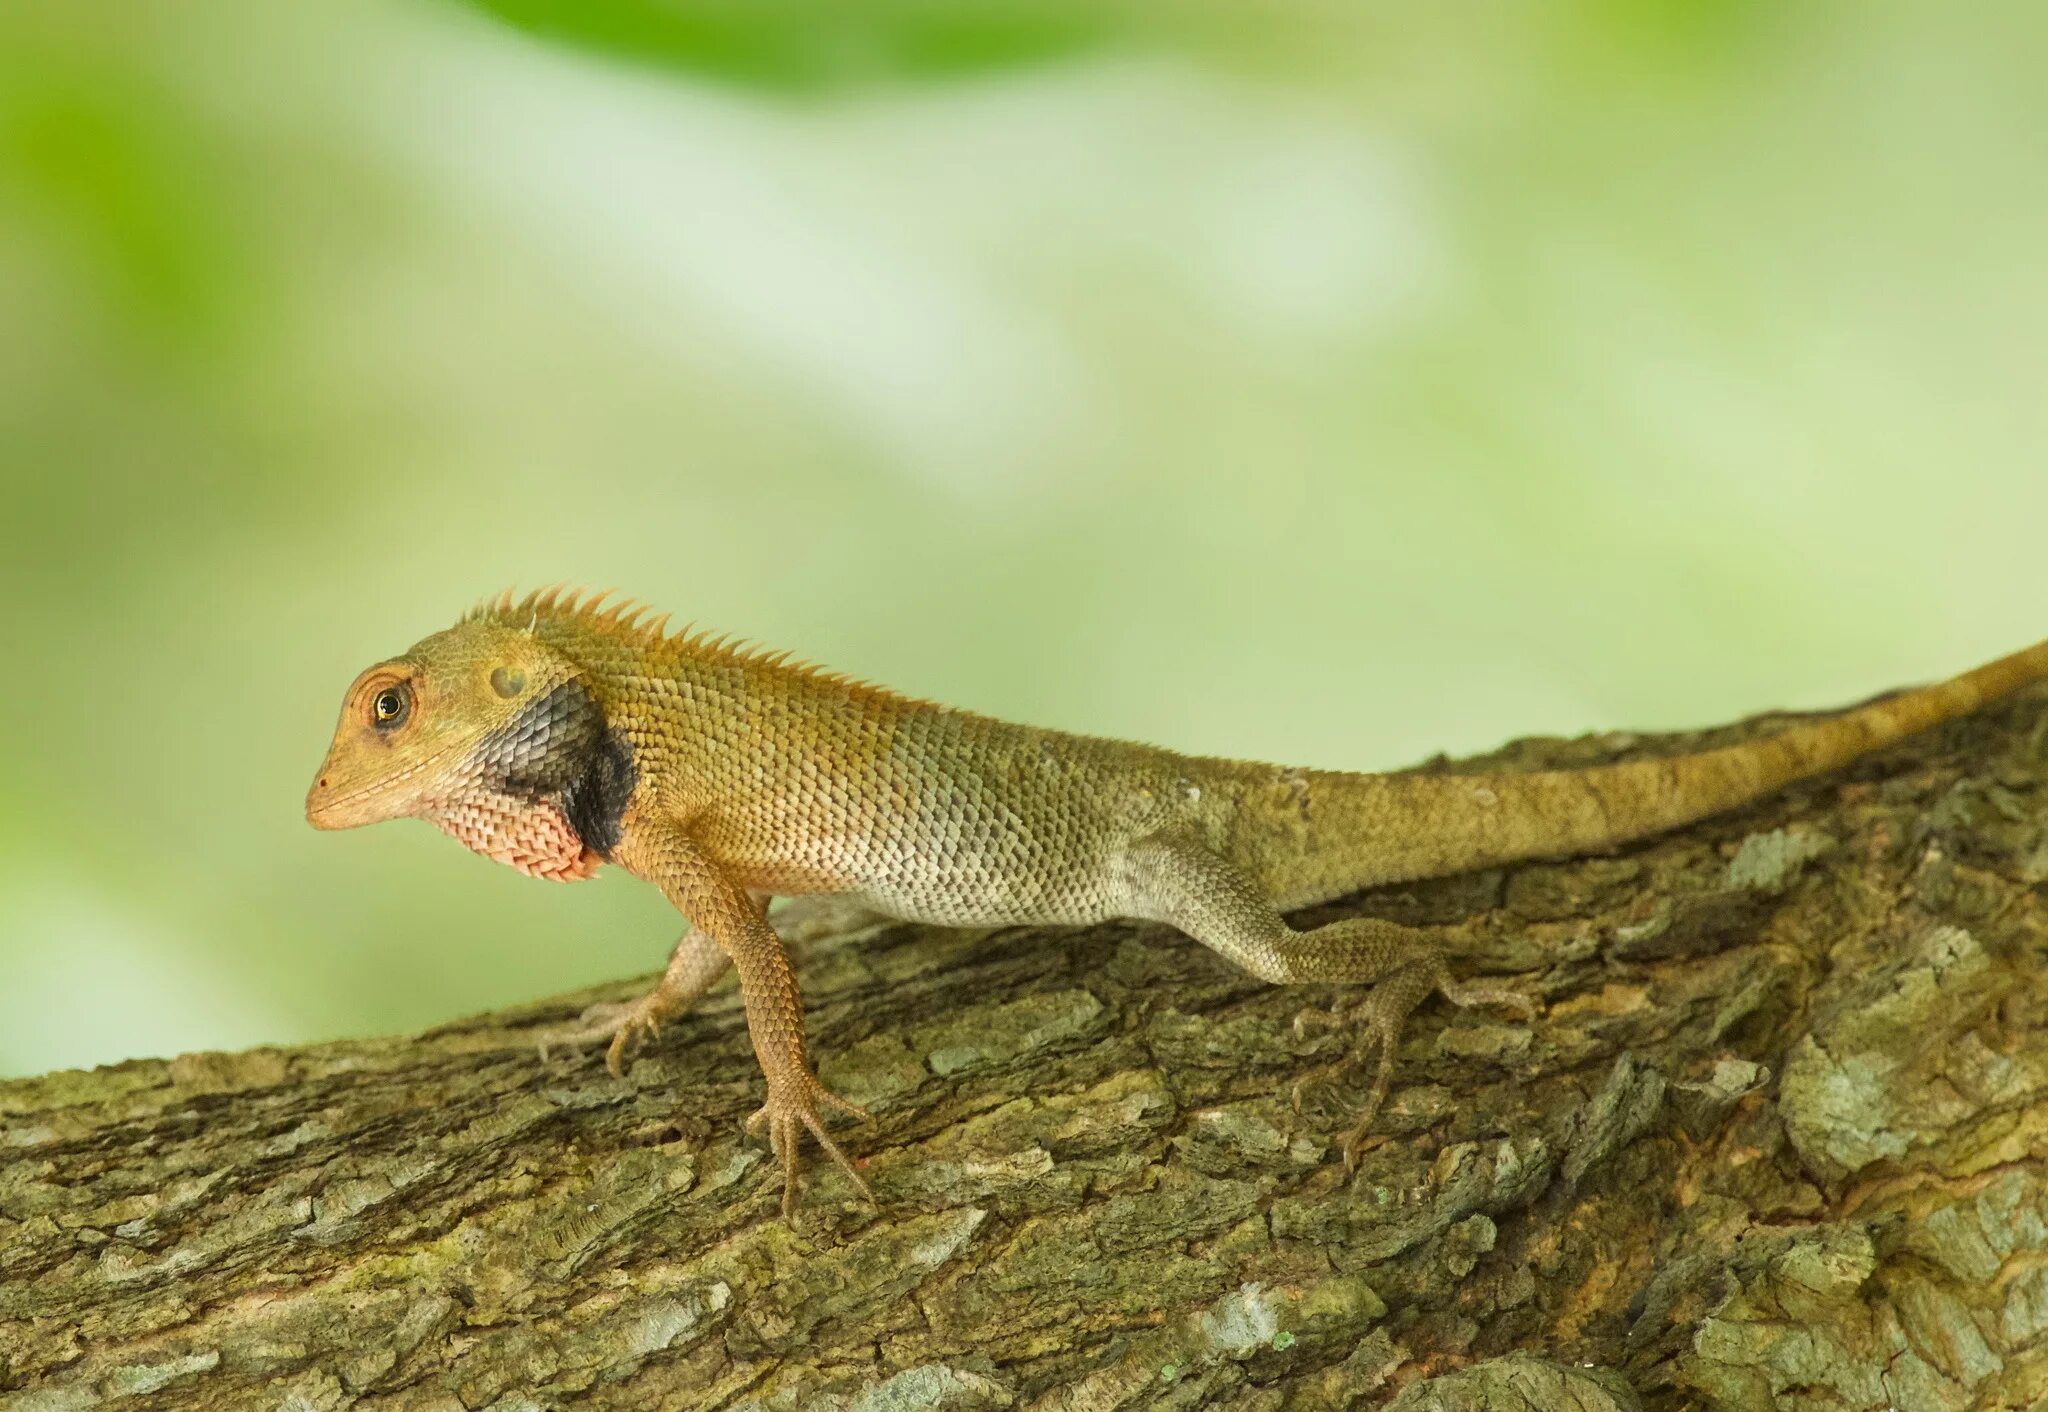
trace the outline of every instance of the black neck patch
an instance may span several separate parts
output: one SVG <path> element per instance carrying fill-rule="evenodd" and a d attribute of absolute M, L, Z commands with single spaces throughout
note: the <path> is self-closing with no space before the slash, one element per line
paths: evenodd
<path fill-rule="evenodd" d="M 587 848 L 608 859 L 620 841 L 622 818 L 638 776 L 630 744 L 606 722 L 602 710 L 581 681 L 573 679 L 557 685 L 525 706 L 507 725 L 484 740 L 476 758 L 485 783 L 523 800 L 555 802 Z"/>
<path fill-rule="evenodd" d="M 621 840 L 622 820 L 638 777 L 631 747 L 623 735 L 606 725 L 590 755 L 584 773 L 569 786 L 562 799 L 563 812 L 586 845 L 608 861 Z"/>

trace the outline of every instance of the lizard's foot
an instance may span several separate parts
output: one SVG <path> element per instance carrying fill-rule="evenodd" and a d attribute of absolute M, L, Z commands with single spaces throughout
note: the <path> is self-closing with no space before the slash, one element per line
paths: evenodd
<path fill-rule="evenodd" d="M 1347 1173 L 1355 1172 L 1371 1133 L 1372 1124 L 1389 1091 L 1398 1041 L 1410 1007 L 1397 1008 L 1381 1003 L 1383 991 L 1377 991 L 1360 1007 L 1355 1017 L 1360 1022 L 1368 1043 L 1377 1047 L 1378 1059 L 1371 1087 L 1354 1124 L 1341 1138 L 1340 1145 Z"/>
<path fill-rule="evenodd" d="M 607 1069 L 614 1078 L 623 1078 L 623 1059 L 629 1045 L 637 1038 L 658 1036 L 662 1022 L 671 1014 L 666 999 L 658 988 L 630 1002 L 608 1002 L 596 1004 L 586 1009 L 575 1024 L 545 1031 L 536 1041 L 544 1062 L 552 1045 L 579 1050 L 585 1045 L 609 1038 L 605 1061 Z"/>
<path fill-rule="evenodd" d="M 1321 1065 L 1294 1081 L 1289 1091 L 1292 1110 L 1299 1115 L 1305 1110 L 1307 1093 L 1315 1086 L 1336 1080 L 1356 1067 L 1361 1058 L 1354 1038 L 1362 1032 L 1366 1044 L 1379 1050 L 1373 1084 L 1355 1122 L 1339 1139 L 1347 1170 L 1353 1170 L 1366 1146 L 1372 1123 L 1390 1087 L 1394 1054 L 1409 1007 L 1386 1004 L 1378 990 L 1358 1006 L 1314 1012 L 1315 1029 L 1334 1028 L 1354 1036 L 1352 1049 L 1334 1061 Z M 1296 1037 L 1306 1037 L 1311 1027 L 1311 1012 L 1295 1017 Z"/>
<path fill-rule="evenodd" d="M 1347 1171 L 1354 1171 L 1369 1142 L 1371 1126 L 1389 1091 L 1396 1049 L 1404 1024 L 1418 997 L 1413 994 L 1420 987 L 1412 981 L 1405 984 L 1382 983 L 1359 1008 L 1355 1015 L 1369 1043 L 1377 1046 L 1378 1058 L 1373 1082 L 1357 1121 L 1343 1136 L 1341 1144 Z M 1533 1020 L 1537 1007 L 1528 997 L 1507 988 L 1481 985 L 1460 985 L 1438 977 L 1432 986 L 1459 1007 L 1487 1004 L 1515 1010 L 1524 1021 Z M 1297 1084 L 1295 1106 L 1299 1109 L 1299 1088 Z M 1407 978 L 1389 977 L 1389 982 Z"/>
<path fill-rule="evenodd" d="M 806 1073 L 793 1085 L 771 1083 L 768 1101 L 746 1121 L 746 1131 L 753 1136 L 767 1135 L 773 1152 L 782 1165 L 785 1180 L 781 1208 L 785 1220 L 793 1218 L 798 1187 L 799 1147 L 806 1128 L 870 1203 L 877 1204 L 868 1183 L 826 1130 L 818 1109 L 822 1105 L 862 1121 L 871 1116 L 863 1109 L 829 1092 L 812 1076 Z"/>

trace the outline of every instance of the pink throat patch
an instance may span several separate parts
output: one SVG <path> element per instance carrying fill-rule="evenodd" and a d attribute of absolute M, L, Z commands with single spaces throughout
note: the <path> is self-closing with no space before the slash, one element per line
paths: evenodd
<path fill-rule="evenodd" d="M 431 822 L 469 849 L 533 877 L 566 882 L 592 878 L 603 860 L 585 845 L 562 812 L 551 803 L 524 803 L 489 794 L 448 802 L 426 813 Z"/>

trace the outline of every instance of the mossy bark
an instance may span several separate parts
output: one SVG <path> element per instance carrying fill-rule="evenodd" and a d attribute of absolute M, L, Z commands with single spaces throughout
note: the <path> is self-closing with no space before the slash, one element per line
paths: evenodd
<path fill-rule="evenodd" d="M 1456 929 L 1459 971 L 1500 976 L 1544 1002 L 1536 1024 L 1430 1003 L 1409 1028 L 1380 1142 L 1348 1176 L 1333 1151 L 1361 1084 L 1326 990 L 1268 989 L 1162 927 L 958 934 L 894 925 L 798 948 L 824 1078 L 877 1117 L 844 1137 L 877 1189 L 878 1211 L 816 1159 L 796 1227 L 781 1222 L 767 1154 L 736 1131 L 761 1087 L 729 987 L 611 1080 L 593 1055 L 537 1058 L 530 1033 L 635 988 L 625 983 L 404 1038 L 150 1061 L 0 1084 L 0 1408 L 24 1409 L 838 1408 L 1886 1408 L 2040 1407 L 2048 1384 L 2048 696 L 2037 692 L 1746 810 L 1611 856 L 1489 872 L 1370 894 L 1307 919 L 1366 912 Z M 1574 765 L 1764 732 L 1756 722 L 1703 737 L 1521 743 L 1488 764 Z"/>

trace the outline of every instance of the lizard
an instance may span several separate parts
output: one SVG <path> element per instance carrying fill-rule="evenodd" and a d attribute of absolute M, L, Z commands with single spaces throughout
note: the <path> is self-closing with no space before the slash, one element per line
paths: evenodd
<path fill-rule="evenodd" d="M 1377 1064 L 1342 1156 L 1353 1167 L 1390 1085 L 1400 1033 L 1411 1010 L 1435 992 L 1455 1003 L 1535 1008 L 1515 990 L 1455 981 L 1440 930 L 1360 916 L 1296 931 L 1284 914 L 1370 888 L 1522 861 L 1603 852 L 1748 803 L 1795 781 L 1831 770 L 2048 676 L 2048 641 L 1947 680 L 1720 749 L 1573 769 L 1483 774 L 1340 772 L 1186 755 L 1149 745 L 1036 728 L 913 698 L 737 640 L 682 628 L 634 603 L 558 588 L 484 600 L 456 623 L 356 677 L 305 806 L 315 827 L 338 830 L 403 816 L 424 818 L 476 852 L 538 878 L 573 882 L 610 863 L 659 888 L 689 923 L 656 987 L 571 1037 L 611 1040 L 605 1061 L 616 1075 L 628 1042 L 654 1032 L 735 969 L 749 1038 L 766 1082 L 765 1101 L 746 1123 L 780 1162 L 784 1218 L 796 1210 L 800 1144 L 807 1131 L 871 1202 L 868 1183 L 826 1128 L 825 1112 L 868 1116 L 820 1083 L 807 1051 L 803 1007 L 784 945 L 766 910 L 770 898 L 832 896 L 891 918 L 945 926 L 1062 925 L 1129 917 L 1172 925 L 1269 984 L 1370 985 L 1350 1021 Z"/>

